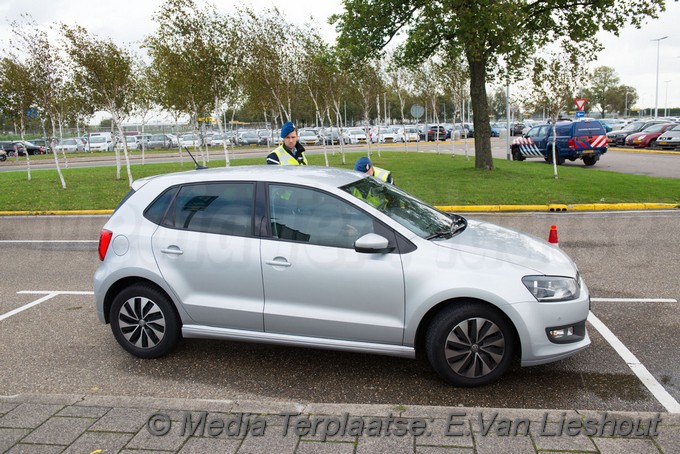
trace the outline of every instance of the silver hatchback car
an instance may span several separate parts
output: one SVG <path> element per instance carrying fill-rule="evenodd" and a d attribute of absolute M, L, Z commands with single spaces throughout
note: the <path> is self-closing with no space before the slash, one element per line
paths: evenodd
<path fill-rule="evenodd" d="M 589 309 L 589 292 L 574 263 L 563 251 L 543 241 L 512 230 L 438 211 L 395 187 L 358 172 L 311 166 L 245 166 L 162 175 L 138 180 L 102 229 L 99 246 L 100 265 L 93 278 L 99 320 L 110 324 L 115 338 L 125 350 L 139 357 L 152 358 L 169 353 L 182 338 L 210 338 L 392 355 L 411 359 L 421 353 L 444 380 L 458 386 L 476 386 L 494 382 L 507 372 L 516 356 L 525 367 L 567 358 L 591 344 L 585 328 Z"/>

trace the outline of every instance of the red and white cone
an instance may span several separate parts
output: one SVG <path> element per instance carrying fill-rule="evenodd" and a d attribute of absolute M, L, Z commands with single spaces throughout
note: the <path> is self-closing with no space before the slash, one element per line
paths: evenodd
<path fill-rule="evenodd" d="M 558 238 L 558 234 L 556 225 L 552 225 L 550 229 L 549 235 L 548 242 L 555 245 L 555 246 L 559 247 Z"/>

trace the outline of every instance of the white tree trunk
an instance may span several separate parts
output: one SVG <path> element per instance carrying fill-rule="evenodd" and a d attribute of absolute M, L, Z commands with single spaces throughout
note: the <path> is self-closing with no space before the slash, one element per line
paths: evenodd
<path fill-rule="evenodd" d="M 28 181 L 31 181 L 30 160 L 28 150 L 24 145 L 24 149 L 26 159 L 27 171 L 27 177 Z M 25 133 L 25 127 L 23 118 L 23 114 L 20 119 L 20 128 L 21 140 L 23 144 L 25 140 L 24 131 Z M 18 152 L 17 150 L 17 154 L 18 156 Z"/>
<path fill-rule="evenodd" d="M 54 157 L 55 165 L 63 189 L 66 189 L 66 184 L 59 164 L 58 155 L 56 149 L 56 144 L 53 137 L 51 145 L 52 152 Z M 50 115 L 51 123 L 52 127 L 52 131 L 55 131 L 54 115 Z"/>

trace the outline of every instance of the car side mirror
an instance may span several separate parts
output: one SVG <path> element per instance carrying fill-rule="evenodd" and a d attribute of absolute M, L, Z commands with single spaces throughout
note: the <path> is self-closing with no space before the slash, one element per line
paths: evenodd
<path fill-rule="evenodd" d="M 364 235 L 355 241 L 354 246 L 355 251 L 361 253 L 390 253 L 394 248 L 389 246 L 389 241 L 382 236 L 374 233 L 369 233 Z"/>

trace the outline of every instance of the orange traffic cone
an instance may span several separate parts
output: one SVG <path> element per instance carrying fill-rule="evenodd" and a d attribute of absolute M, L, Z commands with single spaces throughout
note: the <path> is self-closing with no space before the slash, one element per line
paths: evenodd
<path fill-rule="evenodd" d="M 556 225 L 552 225 L 550 229 L 549 235 L 548 242 L 555 245 L 555 246 L 559 247 L 558 240 L 558 234 Z"/>

